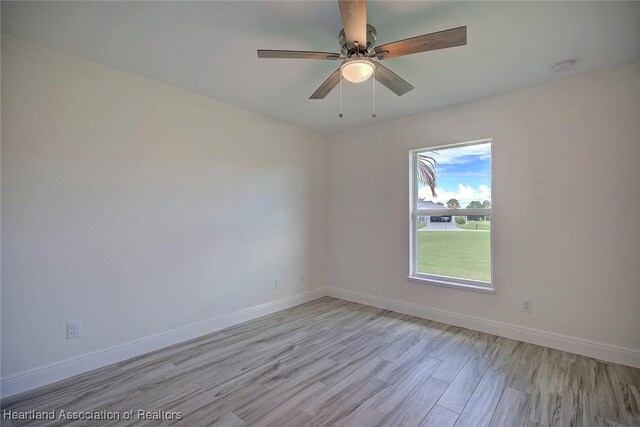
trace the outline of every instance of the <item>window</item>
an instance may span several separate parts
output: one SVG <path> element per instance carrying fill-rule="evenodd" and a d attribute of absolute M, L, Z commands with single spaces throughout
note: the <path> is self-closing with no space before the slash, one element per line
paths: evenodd
<path fill-rule="evenodd" d="M 491 232 L 492 226 L 491 177 L 491 139 L 466 143 L 410 151 L 411 184 L 410 208 L 410 279 L 437 285 L 450 286 L 493 293 L 492 276 Z"/>

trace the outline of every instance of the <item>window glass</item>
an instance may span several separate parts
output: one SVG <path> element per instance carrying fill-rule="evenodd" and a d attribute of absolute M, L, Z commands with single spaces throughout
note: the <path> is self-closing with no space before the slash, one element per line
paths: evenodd
<path fill-rule="evenodd" d="M 491 141 L 485 141 L 480 143 L 426 150 L 417 150 L 412 153 L 412 186 L 414 193 L 412 200 L 412 277 L 427 278 L 491 287 L 491 241 L 492 219 L 491 178 Z"/>

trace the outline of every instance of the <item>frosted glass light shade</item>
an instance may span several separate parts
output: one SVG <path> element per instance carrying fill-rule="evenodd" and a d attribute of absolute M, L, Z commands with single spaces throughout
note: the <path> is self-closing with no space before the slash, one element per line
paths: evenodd
<path fill-rule="evenodd" d="M 366 59 L 353 59 L 345 62 L 341 67 L 341 72 L 343 77 L 347 80 L 354 83 L 360 83 L 365 81 L 370 78 L 373 74 L 374 70 L 374 65 L 373 61 Z"/>

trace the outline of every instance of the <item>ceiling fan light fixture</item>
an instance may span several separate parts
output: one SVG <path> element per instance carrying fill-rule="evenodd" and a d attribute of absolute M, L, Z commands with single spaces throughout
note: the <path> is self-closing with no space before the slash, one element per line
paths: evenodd
<path fill-rule="evenodd" d="M 353 83 L 360 83 L 366 81 L 373 75 L 375 67 L 373 60 L 359 57 L 357 58 L 348 59 L 341 65 L 341 73 L 343 78 Z"/>

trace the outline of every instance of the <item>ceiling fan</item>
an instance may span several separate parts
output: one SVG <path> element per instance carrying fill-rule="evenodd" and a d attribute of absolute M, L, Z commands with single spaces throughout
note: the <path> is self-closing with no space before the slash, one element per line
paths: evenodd
<path fill-rule="evenodd" d="M 360 83 L 366 81 L 373 75 L 375 79 L 400 97 L 415 87 L 377 61 L 417 53 L 465 45 L 467 40 L 466 31 L 466 26 L 459 27 L 393 42 L 379 46 L 375 46 L 377 35 L 376 29 L 367 23 L 366 10 L 366 0 L 338 0 L 339 6 L 344 28 L 339 34 L 340 53 L 309 51 L 277 50 L 266 50 L 258 49 L 258 58 L 316 59 L 329 60 L 342 60 L 341 66 L 328 77 L 310 97 L 310 99 L 324 99 L 340 81 L 342 77 L 353 83 Z"/>

